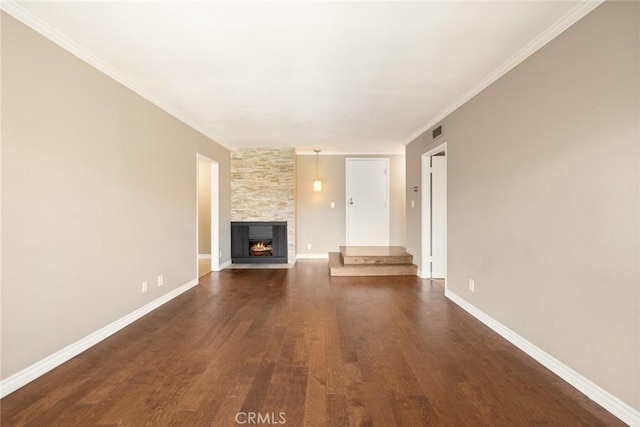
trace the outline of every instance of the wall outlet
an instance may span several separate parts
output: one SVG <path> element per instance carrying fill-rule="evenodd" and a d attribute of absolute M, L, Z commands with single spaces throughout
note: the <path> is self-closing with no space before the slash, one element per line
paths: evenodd
<path fill-rule="evenodd" d="M 470 278 L 469 281 L 468 287 L 471 292 L 475 292 L 475 282 L 474 280 Z"/>
<path fill-rule="evenodd" d="M 411 200 L 411 208 L 414 208 L 415 206 L 415 201 L 413 200 Z"/>
<path fill-rule="evenodd" d="M 146 293 L 147 291 L 148 286 L 148 282 L 147 281 L 143 281 L 142 284 L 142 293 Z"/>
<path fill-rule="evenodd" d="M 163 275 L 161 274 L 162 275 L 158 275 L 157 280 L 157 286 L 159 287 L 163 286 L 164 281 L 163 279 Z"/>
<path fill-rule="evenodd" d="M 307 245 L 307 250 L 311 250 L 312 249 L 312 245 L 313 244 L 309 243 Z"/>
<path fill-rule="evenodd" d="M 222 259 L 223 253 L 221 249 L 219 252 L 219 259 Z"/>

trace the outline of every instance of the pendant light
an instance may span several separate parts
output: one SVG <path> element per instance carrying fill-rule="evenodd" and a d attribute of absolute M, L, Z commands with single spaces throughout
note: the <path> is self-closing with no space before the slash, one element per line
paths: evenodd
<path fill-rule="evenodd" d="M 316 154 L 316 172 L 315 179 L 313 182 L 313 188 L 314 192 L 318 192 L 322 191 L 322 182 L 318 176 L 318 164 L 319 154 L 321 150 L 314 150 Z"/>

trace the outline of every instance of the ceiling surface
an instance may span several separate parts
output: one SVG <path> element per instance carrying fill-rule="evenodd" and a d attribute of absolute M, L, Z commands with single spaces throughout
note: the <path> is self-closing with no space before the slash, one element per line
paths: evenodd
<path fill-rule="evenodd" d="M 533 47 L 556 29 L 585 2 L 562 1 L 458 2 L 187 2 L 48 2 L 12 2 L 8 11 L 109 74 L 226 147 L 295 147 L 300 151 L 319 149 L 334 152 L 402 152 L 405 144 L 531 52 Z"/>

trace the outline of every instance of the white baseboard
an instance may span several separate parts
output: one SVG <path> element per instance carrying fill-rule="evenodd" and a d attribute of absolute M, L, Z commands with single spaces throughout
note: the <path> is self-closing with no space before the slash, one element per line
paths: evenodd
<path fill-rule="evenodd" d="M 207 260 L 208 258 L 208 260 L 212 259 L 212 258 L 211 254 L 198 254 L 198 259 L 203 260 L 201 259 Z"/>
<path fill-rule="evenodd" d="M 550 355 L 488 315 L 450 290 L 445 288 L 445 296 L 494 331 L 537 361 L 621 420 L 631 426 L 640 426 L 640 412 L 611 394 Z"/>
<path fill-rule="evenodd" d="M 226 261 L 221 263 L 216 271 L 221 271 L 226 268 L 230 266 L 232 263 L 232 259 L 231 261 L 230 259 Z"/>
<path fill-rule="evenodd" d="M 316 254 L 298 254 L 296 255 L 296 259 L 327 259 L 329 258 L 328 253 L 318 253 Z"/>
<path fill-rule="evenodd" d="M 430 278 L 430 275 L 422 272 L 419 268 L 417 271 L 417 276 L 424 279 L 429 278 Z"/>
<path fill-rule="evenodd" d="M 0 399 L 4 397 L 53 369 L 115 333 L 159 307 L 187 291 L 198 284 L 198 279 L 194 279 L 127 315 L 96 331 L 76 342 L 66 347 L 5 379 L 0 382 Z"/>

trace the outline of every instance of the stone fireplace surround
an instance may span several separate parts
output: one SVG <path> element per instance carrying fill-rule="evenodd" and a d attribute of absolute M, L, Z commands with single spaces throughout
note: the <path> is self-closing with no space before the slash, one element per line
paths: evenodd
<path fill-rule="evenodd" d="M 231 151 L 231 222 L 258 222 L 262 221 L 271 222 L 286 222 L 287 228 L 287 258 L 289 262 L 294 262 L 296 253 L 295 192 L 295 148 L 250 148 Z"/>

